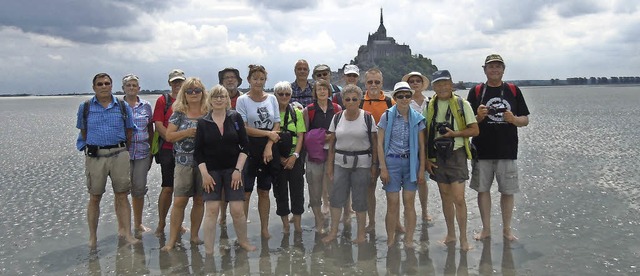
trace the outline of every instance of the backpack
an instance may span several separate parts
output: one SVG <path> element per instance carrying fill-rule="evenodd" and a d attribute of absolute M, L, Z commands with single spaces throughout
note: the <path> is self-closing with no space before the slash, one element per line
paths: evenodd
<path fill-rule="evenodd" d="M 157 129 L 154 133 L 150 147 L 150 153 L 155 159 L 158 164 L 160 163 L 159 158 L 159 153 L 162 146 L 164 142 L 164 140 L 160 135 Z M 164 93 L 163 96 L 165 100 L 164 114 L 165 116 L 172 104 L 170 95 L 168 93 Z"/>
<path fill-rule="evenodd" d="M 87 119 L 89 114 L 90 104 L 90 99 L 89 99 L 84 102 L 83 111 L 83 118 L 84 128 L 85 130 L 83 138 L 86 142 L 88 131 L 88 123 Z M 123 121 L 125 135 L 126 133 L 126 123 L 128 119 L 128 115 L 126 111 L 126 109 L 125 102 L 121 99 L 116 98 L 120 107 L 120 109 Z"/>
<path fill-rule="evenodd" d="M 365 112 L 364 117 L 365 123 L 367 127 L 367 131 L 368 137 L 370 144 L 369 153 L 373 152 L 372 151 L 373 146 L 372 139 L 372 127 L 373 123 L 372 120 L 371 113 L 367 111 L 363 111 Z M 341 119 L 342 115 L 344 111 L 340 111 L 334 115 L 333 120 L 334 128 L 337 128 L 337 126 Z"/>
<path fill-rule="evenodd" d="M 370 103 L 375 102 L 379 102 L 383 100 L 377 99 L 373 99 L 365 100 L 363 99 L 360 103 L 359 108 L 362 109 L 365 101 L 369 101 Z M 388 108 L 390 108 L 394 105 L 393 104 L 390 97 L 386 96 L 385 97 L 384 101 L 386 102 Z"/>
<path fill-rule="evenodd" d="M 279 134 L 280 138 L 277 144 L 279 152 L 282 157 L 288 157 L 293 147 L 293 138 L 297 133 L 288 129 L 289 122 L 292 120 L 294 122 L 294 126 L 297 126 L 297 118 L 295 108 L 289 104 L 286 109 L 284 118 L 280 130 Z M 291 115 L 291 120 L 289 120 L 289 115 Z"/>
<path fill-rule="evenodd" d="M 316 107 L 315 103 L 312 103 L 307 106 L 309 106 L 312 108 L 308 108 L 308 113 L 309 123 L 313 122 L 313 119 L 315 115 Z M 332 102 L 331 102 L 333 107 L 334 112 L 336 112 L 334 111 L 342 108 L 336 103 Z"/>
<path fill-rule="evenodd" d="M 475 86 L 474 91 L 476 99 L 478 99 L 478 98 L 483 90 L 484 83 L 480 83 Z M 516 86 L 512 83 L 506 83 L 509 88 L 511 91 L 514 97 L 516 97 L 517 91 Z"/>

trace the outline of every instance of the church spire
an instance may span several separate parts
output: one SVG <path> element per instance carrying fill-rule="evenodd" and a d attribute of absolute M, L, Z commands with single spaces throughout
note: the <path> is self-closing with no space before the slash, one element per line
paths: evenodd
<path fill-rule="evenodd" d="M 380 8 L 380 24 L 383 25 L 383 10 L 384 9 Z"/>
<path fill-rule="evenodd" d="M 375 34 L 374 32 L 374 37 L 381 40 L 386 38 L 387 37 L 386 33 L 386 29 L 383 24 L 383 10 L 384 9 L 380 8 L 380 24 Z"/>

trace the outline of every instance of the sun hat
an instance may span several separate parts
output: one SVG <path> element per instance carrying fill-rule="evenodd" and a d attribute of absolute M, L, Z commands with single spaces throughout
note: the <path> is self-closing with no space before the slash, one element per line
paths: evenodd
<path fill-rule="evenodd" d="M 239 70 L 235 68 L 229 67 L 228 67 L 218 72 L 219 84 L 222 85 L 223 83 L 224 78 L 224 74 L 227 72 L 231 72 L 234 73 L 238 81 L 238 85 L 239 87 L 242 83 L 242 79 L 240 76 Z"/>
<path fill-rule="evenodd" d="M 412 96 L 414 92 L 411 88 L 407 82 L 402 81 L 400 82 L 399 82 L 394 85 L 394 89 L 392 93 L 392 96 L 395 97 L 395 94 L 401 92 L 410 92 L 410 93 Z"/>
<path fill-rule="evenodd" d="M 423 82 L 423 86 L 422 90 L 426 90 L 429 84 L 429 78 L 423 75 L 419 72 L 413 71 L 403 76 L 402 79 L 403 82 L 408 82 L 409 78 L 413 76 L 417 76 L 421 77 Z"/>

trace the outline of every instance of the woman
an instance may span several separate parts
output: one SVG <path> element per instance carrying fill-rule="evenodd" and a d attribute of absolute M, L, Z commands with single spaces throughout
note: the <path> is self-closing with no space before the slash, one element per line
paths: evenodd
<path fill-rule="evenodd" d="M 162 249 L 167 251 L 172 249 L 180 237 L 185 208 L 189 200 L 189 197 L 193 197 L 193 204 L 191 212 L 191 236 L 190 241 L 195 244 L 203 244 L 198 235 L 204 212 L 202 193 L 201 177 L 193 158 L 197 121 L 208 112 L 207 96 L 204 86 L 198 78 L 190 77 L 184 82 L 172 107 L 173 113 L 170 117 L 166 135 L 168 142 L 174 143 L 174 147 L 176 164 L 174 176 L 174 201 L 170 219 L 170 239 Z"/>
<path fill-rule="evenodd" d="M 129 147 L 130 159 L 130 170 L 132 205 L 134 221 L 134 235 L 140 239 L 142 233 L 150 231 L 150 229 L 142 224 L 142 215 L 144 203 L 144 197 L 147 192 L 147 177 L 152 161 L 150 153 L 150 137 L 153 137 L 154 131 L 152 117 L 152 108 L 149 102 L 138 97 L 138 94 L 140 90 L 139 79 L 136 75 L 130 74 L 123 77 L 122 82 L 122 88 L 125 93 L 124 99 L 132 109 L 134 121 L 137 127 L 133 134 Z"/>
<path fill-rule="evenodd" d="M 277 99 L 272 95 L 263 91 L 267 78 L 267 73 L 264 67 L 260 65 L 250 65 L 247 79 L 250 85 L 249 92 L 239 97 L 236 104 L 236 109 L 243 119 L 249 138 L 249 158 L 245 167 L 244 183 L 245 197 L 244 212 L 247 217 L 250 199 L 256 179 L 258 191 L 258 208 L 261 225 L 261 234 L 263 238 L 271 238 L 268 230 L 270 205 L 269 191 L 273 182 L 277 178 L 280 168 L 278 151 L 273 149 L 273 145 L 279 140 L 280 118 Z"/>
<path fill-rule="evenodd" d="M 280 131 L 281 138 L 278 143 L 280 154 L 280 163 L 283 169 L 274 185 L 274 195 L 276 199 L 277 207 L 276 214 L 281 217 L 283 225 L 283 231 L 285 234 L 289 233 L 289 214 L 293 213 L 292 221 L 294 225 L 295 232 L 302 233 L 301 222 L 301 216 L 304 211 L 304 174 L 303 161 L 299 159 L 302 148 L 304 134 L 306 131 L 302 111 L 291 106 L 290 102 L 292 91 L 291 85 L 288 81 L 278 82 L 274 87 L 274 91 L 279 105 L 279 111 L 282 122 L 281 133 Z M 289 205 L 289 193 L 291 197 L 291 208 Z"/>
<path fill-rule="evenodd" d="M 352 207 L 356 213 L 357 227 L 357 235 L 353 242 L 360 243 L 365 242 L 365 227 L 367 207 L 367 191 L 371 176 L 376 172 L 376 166 L 372 166 L 377 158 L 377 139 L 375 134 L 376 130 L 373 116 L 359 108 L 362 95 L 362 90 L 357 86 L 350 84 L 343 89 L 342 96 L 345 111 L 338 113 L 332 121 L 329 130 L 331 134 L 326 169 L 328 178 L 334 182 L 330 193 L 331 215 L 331 228 L 329 233 L 322 242 L 328 242 L 336 240 L 340 218 L 351 193 Z"/>
<path fill-rule="evenodd" d="M 324 215 L 321 210 L 323 188 L 323 184 L 329 181 L 325 171 L 326 151 L 323 149 L 329 140 L 330 136 L 327 131 L 330 125 L 334 114 L 341 111 L 340 105 L 331 102 L 329 98 L 331 87 L 330 82 L 323 80 L 318 80 L 313 87 L 313 92 L 314 102 L 305 107 L 303 111 L 303 115 L 307 132 L 305 136 L 306 164 L 306 177 L 309 188 L 309 204 L 314 214 L 316 231 L 324 234 Z M 317 141 L 320 143 L 312 143 L 312 141 Z"/>
<path fill-rule="evenodd" d="M 209 104 L 211 111 L 205 117 L 198 120 L 195 142 L 194 159 L 202 176 L 202 184 L 204 192 L 203 199 L 205 203 L 204 234 L 205 253 L 212 256 L 214 247 L 216 227 L 216 223 L 223 195 L 225 200 L 229 202 L 230 210 L 239 245 L 246 250 L 252 251 L 257 248 L 250 244 L 247 238 L 247 223 L 243 208 L 244 194 L 244 186 L 242 182 L 242 169 L 246 160 L 248 151 L 248 140 L 245 127 L 242 123 L 242 118 L 237 112 L 230 110 L 231 104 L 228 92 L 223 86 L 217 85 L 210 92 Z"/>
<path fill-rule="evenodd" d="M 396 103 L 382 115 L 378 124 L 378 145 L 380 168 L 380 176 L 387 199 L 387 210 L 385 220 L 388 239 L 386 245 L 391 246 L 395 244 L 395 237 L 399 215 L 400 193 L 402 188 L 402 195 L 406 230 L 404 242 L 405 247 L 413 247 L 413 237 L 416 225 L 415 194 L 418 185 L 425 185 L 425 178 L 424 173 L 426 164 L 424 136 L 425 122 L 423 115 L 409 107 L 410 102 L 413 92 L 407 82 L 399 82 L 394 86 L 393 97 Z"/>
<path fill-rule="evenodd" d="M 402 81 L 407 82 L 412 90 L 415 92 L 412 96 L 410 104 L 410 107 L 415 110 L 426 116 L 424 112 L 425 112 L 430 98 L 424 96 L 424 91 L 426 91 L 429 86 L 429 79 L 425 76 L 418 72 L 411 72 L 403 76 Z M 433 219 L 428 213 L 427 209 L 428 191 L 428 186 L 426 182 L 425 185 L 418 185 L 418 193 L 419 199 L 422 209 L 422 222 L 429 222 Z"/>

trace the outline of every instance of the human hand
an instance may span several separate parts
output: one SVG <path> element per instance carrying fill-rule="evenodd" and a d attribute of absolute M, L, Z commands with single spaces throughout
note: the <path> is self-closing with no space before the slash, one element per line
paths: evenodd
<path fill-rule="evenodd" d="M 515 125 L 516 117 L 510 110 L 508 110 L 503 112 L 503 117 L 506 122 L 510 123 Z"/>
<path fill-rule="evenodd" d="M 388 184 L 390 179 L 389 177 L 388 170 L 385 168 L 381 168 L 380 171 L 380 178 L 383 185 L 384 185 Z"/>
<path fill-rule="evenodd" d="M 211 175 L 207 172 L 202 172 L 201 170 L 202 180 L 202 185 L 205 192 L 209 193 L 213 191 L 216 184 L 214 180 Z"/>
<path fill-rule="evenodd" d="M 272 152 L 271 147 L 267 146 L 268 147 L 265 147 L 263 154 L 263 160 L 264 164 L 268 164 L 273 158 L 273 156 Z"/>
<path fill-rule="evenodd" d="M 427 160 L 426 165 L 426 169 L 429 174 L 434 174 L 433 171 L 434 168 L 438 168 L 438 166 L 434 164 L 434 163 L 429 160 Z"/>
<path fill-rule="evenodd" d="M 234 190 L 238 190 L 241 186 L 242 188 L 242 175 L 240 171 L 236 170 L 234 170 L 232 174 L 231 188 Z"/>
<path fill-rule="evenodd" d="M 484 105 L 479 105 L 477 109 L 477 111 L 478 121 L 482 121 L 488 114 L 488 108 Z"/>

